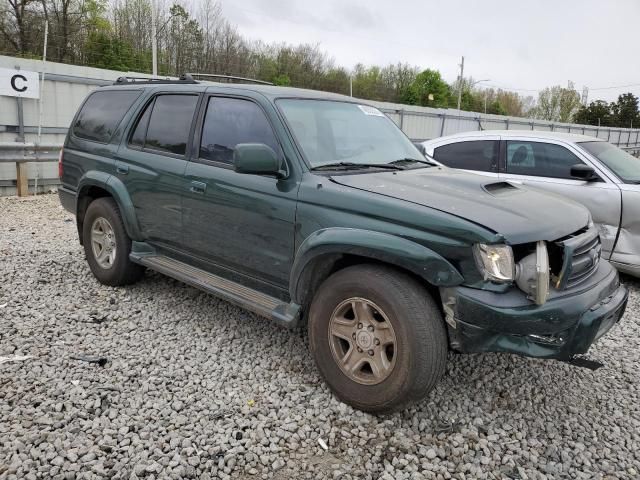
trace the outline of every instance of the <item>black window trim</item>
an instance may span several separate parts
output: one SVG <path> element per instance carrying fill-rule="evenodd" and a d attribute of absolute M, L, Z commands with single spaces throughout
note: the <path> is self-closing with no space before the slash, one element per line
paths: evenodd
<path fill-rule="evenodd" d="M 210 98 L 227 98 L 250 101 L 256 105 L 263 113 L 271 129 L 279 148 L 280 152 L 276 152 L 283 161 L 286 171 L 285 179 L 289 176 L 291 172 L 289 161 L 285 155 L 283 146 L 271 119 L 262 105 L 252 97 L 238 94 L 234 94 L 219 92 L 206 92 L 203 97 L 197 117 L 198 117 L 193 138 L 192 148 L 190 161 L 197 163 L 230 170 L 234 170 L 234 165 L 228 163 L 211 160 L 200 157 L 200 145 L 202 137 L 202 131 L 204 127 L 204 121 Z"/>
<path fill-rule="evenodd" d="M 112 143 L 114 137 L 122 123 L 137 101 L 138 101 L 143 90 L 139 88 L 118 89 L 114 90 L 115 89 L 103 90 L 98 88 L 90 93 L 81 104 L 73 118 L 69 131 L 70 136 L 75 140 L 90 142 L 102 145 L 108 145 Z M 98 93 L 111 92 L 111 91 L 120 92 L 138 92 L 138 96 L 134 98 L 131 104 L 124 113 L 122 117 L 116 125 L 114 130 L 108 141 L 104 142 L 76 135 L 75 130 L 75 125 L 80 114 L 86 104 L 92 96 Z"/>
<path fill-rule="evenodd" d="M 163 90 L 159 91 L 154 91 L 152 95 L 148 99 L 143 102 L 143 106 L 137 111 L 132 122 L 126 137 L 125 146 L 128 150 L 132 150 L 140 152 L 144 152 L 188 161 L 191 157 L 191 144 L 193 140 L 194 129 L 198 118 L 203 96 L 203 92 L 196 92 L 169 90 Z M 146 147 L 146 137 L 151 117 L 149 118 L 149 122 L 146 127 L 143 146 L 141 148 L 131 145 L 130 141 L 137 126 L 139 121 L 144 114 L 146 110 L 152 103 L 155 105 L 156 98 L 162 95 L 175 95 L 198 96 L 196 103 L 194 113 L 188 133 L 187 144 L 185 148 L 185 154 L 182 155 Z M 154 113 L 151 110 L 151 115 Z"/>

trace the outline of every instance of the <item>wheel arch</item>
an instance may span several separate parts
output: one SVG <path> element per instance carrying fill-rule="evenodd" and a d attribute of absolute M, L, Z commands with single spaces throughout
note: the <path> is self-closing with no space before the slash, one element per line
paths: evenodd
<path fill-rule="evenodd" d="M 303 306 L 305 312 L 316 290 L 324 280 L 337 271 L 356 264 L 376 264 L 390 266 L 413 277 L 433 294 L 435 299 L 439 299 L 439 287 L 460 285 L 463 281 L 463 277 L 447 260 L 429 248 L 398 236 L 367 230 L 343 228 L 332 228 L 316 231 L 306 239 L 299 248 L 292 268 L 290 280 L 290 293 L 293 301 Z"/>
<path fill-rule="evenodd" d="M 127 234 L 132 240 L 143 240 L 135 214 L 133 204 L 124 184 L 117 178 L 104 172 L 92 171 L 85 174 L 81 179 L 78 185 L 76 208 L 76 221 L 80 243 L 83 244 L 84 240 L 82 235 L 84 218 L 87 209 L 90 203 L 99 198 L 110 197 L 115 201 L 120 211 Z"/>

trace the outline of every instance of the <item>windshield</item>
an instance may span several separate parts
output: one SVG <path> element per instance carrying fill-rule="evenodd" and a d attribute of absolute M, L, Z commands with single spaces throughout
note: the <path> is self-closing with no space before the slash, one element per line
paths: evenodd
<path fill-rule="evenodd" d="M 612 171 L 626 183 L 640 183 L 640 159 L 635 157 L 621 149 L 607 142 L 599 142 L 582 142 L 578 144 L 601 161 L 607 167 Z"/>
<path fill-rule="evenodd" d="M 390 119 L 377 109 L 369 106 L 337 101 L 294 99 L 282 99 L 277 102 L 306 158 L 313 168 L 334 164 L 362 164 L 377 165 L 388 164 L 395 161 L 413 159 L 424 162 L 425 158 L 412 143 Z"/>

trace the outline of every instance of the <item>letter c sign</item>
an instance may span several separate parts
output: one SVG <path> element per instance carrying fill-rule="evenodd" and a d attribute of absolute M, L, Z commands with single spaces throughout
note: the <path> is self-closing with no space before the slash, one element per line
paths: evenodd
<path fill-rule="evenodd" d="M 40 88 L 39 85 L 39 76 L 38 72 L 14 69 L 0 68 L 0 96 L 5 96 L 29 98 L 39 99 Z"/>
<path fill-rule="evenodd" d="M 27 78 L 24 75 L 20 74 L 16 74 L 11 77 L 11 85 L 14 90 L 18 92 L 23 92 L 27 90 L 27 86 L 24 84 L 27 82 Z M 17 84 L 17 81 L 19 78 L 22 82 L 22 86 L 20 88 Z"/>

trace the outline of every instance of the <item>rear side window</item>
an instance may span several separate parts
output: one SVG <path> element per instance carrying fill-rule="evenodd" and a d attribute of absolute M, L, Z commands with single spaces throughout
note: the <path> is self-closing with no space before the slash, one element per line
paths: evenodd
<path fill-rule="evenodd" d="M 454 168 L 488 172 L 493 171 L 497 165 L 498 151 L 498 141 L 490 140 L 484 140 L 482 141 L 469 141 L 456 143 L 445 145 L 435 148 L 434 154 L 434 158 L 445 165 Z"/>
<path fill-rule="evenodd" d="M 155 97 L 153 101 L 149 103 L 144 112 L 138 121 L 129 141 L 129 145 L 134 148 L 147 149 L 179 155 L 185 155 L 191 126 L 198 99 L 198 95 L 182 95 L 162 94 Z"/>
<path fill-rule="evenodd" d="M 108 143 L 124 115 L 139 95 L 141 91 L 123 90 L 110 90 L 106 91 L 99 91 L 90 95 L 79 113 L 73 126 L 73 134 L 78 137 L 89 140 L 104 143 Z"/>
<path fill-rule="evenodd" d="M 270 124 L 261 108 L 251 101 L 242 99 L 219 97 L 211 97 L 209 100 L 203 126 L 200 150 L 200 158 L 229 164 L 233 163 L 233 153 L 236 145 L 243 143 L 259 143 L 268 145 L 276 152 L 280 152 L 280 148 Z"/>
<path fill-rule="evenodd" d="M 540 142 L 526 141 L 507 141 L 507 148 L 506 169 L 507 173 L 523 175 L 568 179 L 575 179 L 571 176 L 570 171 L 572 166 L 583 163 L 579 158 L 566 148 L 559 145 Z"/>

